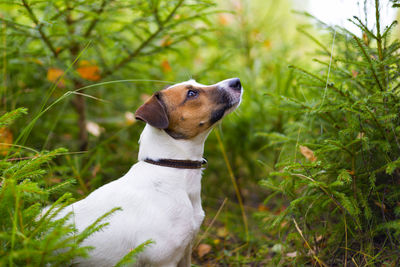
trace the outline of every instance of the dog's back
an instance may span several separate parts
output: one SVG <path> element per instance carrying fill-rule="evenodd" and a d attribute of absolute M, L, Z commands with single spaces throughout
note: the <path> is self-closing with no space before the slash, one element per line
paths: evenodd
<path fill-rule="evenodd" d="M 90 259 L 79 259 L 79 264 L 83 266 L 113 266 L 126 254 L 142 243 L 148 240 L 153 241 L 139 257 L 140 263 L 150 262 L 155 266 L 167 266 L 169 262 L 164 262 L 164 258 L 177 263 L 182 256 L 184 250 L 197 232 L 205 213 L 201 210 L 195 213 L 192 202 L 183 185 L 181 180 L 200 180 L 200 177 L 191 177 L 195 171 L 191 170 L 178 170 L 178 174 L 172 169 L 166 172 L 164 167 L 155 166 L 149 170 L 147 163 L 139 162 L 133 166 L 125 176 L 101 187 L 84 199 L 73 204 L 66 208 L 62 213 L 73 212 L 72 218 L 79 232 L 94 222 L 94 220 L 116 207 L 121 207 L 123 211 L 118 211 L 104 221 L 110 223 L 102 230 L 93 234 L 90 238 L 84 241 L 83 246 L 92 246 L 97 248 L 90 253 Z"/>

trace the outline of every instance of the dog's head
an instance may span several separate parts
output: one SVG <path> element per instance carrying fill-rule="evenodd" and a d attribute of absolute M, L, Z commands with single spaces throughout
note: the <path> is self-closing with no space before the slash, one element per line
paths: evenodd
<path fill-rule="evenodd" d="M 192 80 L 174 85 L 153 94 L 151 98 L 138 108 L 135 114 L 136 119 L 141 120 L 156 128 L 165 130 L 170 136 L 176 139 L 190 139 L 210 129 L 213 125 L 235 109 L 240 104 L 242 93 L 242 86 L 239 78 L 235 78 L 225 80 L 213 85 L 208 86 L 200 84 Z"/>

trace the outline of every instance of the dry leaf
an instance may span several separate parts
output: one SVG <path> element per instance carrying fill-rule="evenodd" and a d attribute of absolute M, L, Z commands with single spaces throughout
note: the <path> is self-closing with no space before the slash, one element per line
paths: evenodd
<path fill-rule="evenodd" d="M 56 184 L 61 183 L 62 179 L 61 181 L 61 178 L 57 177 L 53 177 L 49 179 L 49 182 L 52 184 Z"/>
<path fill-rule="evenodd" d="M 355 78 L 357 77 L 358 73 L 356 70 L 352 70 L 351 73 L 352 77 Z"/>
<path fill-rule="evenodd" d="M 97 123 L 90 121 L 89 120 L 86 124 L 86 128 L 89 133 L 97 137 L 104 131 L 104 128 L 100 127 Z"/>
<path fill-rule="evenodd" d="M 297 256 L 297 252 L 295 251 L 293 252 L 287 253 L 286 256 L 290 258 L 293 258 Z"/>
<path fill-rule="evenodd" d="M 346 170 L 350 175 L 354 175 L 355 173 L 355 171 L 353 170 Z"/>
<path fill-rule="evenodd" d="M 365 135 L 365 133 L 363 132 L 359 132 L 357 136 L 357 139 L 362 139 Z"/>
<path fill-rule="evenodd" d="M 307 147 L 305 146 L 301 146 L 300 144 L 300 150 L 301 154 L 309 160 L 309 161 L 314 162 L 318 159 L 315 156 L 313 151 Z"/>
<path fill-rule="evenodd" d="M 92 177 L 96 177 L 97 173 L 101 170 L 101 166 L 100 164 L 96 164 L 92 170 L 91 172 L 92 176 Z"/>
<path fill-rule="evenodd" d="M 362 34 L 362 38 L 364 42 L 364 43 L 367 47 L 369 44 L 369 39 L 366 33 L 364 31 Z"/>
<path fill-rule="evenodd" d="M 199 257 L 202 258 L 202 257 L 210 252 L 212 247 L 210 246 L 212 245 L 206 244 L 199 244 L 199 246 L 197 248 L 197 252 Z"/>
<path fill-rule="evenodd" d="M 125 121 L 126 125 L 131 125 L 135 123 L 136 121 L 134 114 L 131 112 L 125 112 L 124 118 L 125 116 Z"/>
<path fill-rule="evenodd" d="M 62 88 L 66 87 L 65 86 L 65 79 L 63 78 L 62 77 L 60 81 L 58 81 L 60 77 L 64 74 L 64 71 L 60 69 L 56 68 L 49 68 L 47 74 L 47 80 L 54 83 L 58 82 L 57 87 Z"/>
<path fill-rule="evenodd" d="M 266 206 L 262 204 L 259 204 L 257 210 L 262 212 L 263 211 L 269 211 L 269 208 Z"/>
<path fill-rule="evenodd" d="M 93 62 L 90 62 L 86 60 L 82 60 L 79 65 L 79 68 L 77 68 L 77 71 L 80 77 L 81 77 L 84 79 L 91 81 L 97 81 L 101 79 L 99 67 Z"/>
<path fill-rule="evenodd" d="M 172 69 L 168 61 L 169 60 L 163 60 L 161 64 L 161 65 L 163 72 L 170 72 Z"/>
<path fill-rule="evenodd" d="M 0 127 L 0 143 L 4 143 L 2 144 L 0 144 L 0 154 L 4 155 L 8 155 L 7 154 L 10 149 L 12 147 L 6 144 L 12 144 L 13 142 L 13 135 L 11 131 L 7 128 L 6 127 L 2 127 L 1 129 Z"/>

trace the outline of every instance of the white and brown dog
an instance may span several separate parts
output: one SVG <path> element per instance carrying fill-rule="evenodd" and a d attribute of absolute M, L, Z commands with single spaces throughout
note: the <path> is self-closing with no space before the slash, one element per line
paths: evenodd
<path fill-rule="evenodd" d="M 101 231 L 97 232 L 84 241 L 83 245 L 96 247 L 90 253 L 90 259 L 78 259 L 77 264 L 81 266 L 112 266 L 131 250 L 147 240 L 154 241 L 139 255 L 137 266 L 190 266 L 191 258 L 191 245 L 199 229 L 204 217 L 201 201 L 201 183 L 204 143 L 213 126 L 227 114 L 231 112 L 240 104 L 242 93 L 242 86 L 238 78 L 232 78 L 207 87 L 192 80 L 174 85 L 157 92 L 135 112 L 136 118 L 147 123 L 140 137 L 139 160 L 123 177 L 99 188 L 83 199 L 67 207 L 63 213 L 72 211 L 74 223 L 80 232 L 91 224 L 99 217 L 115 207 L 121 207 L 122 211 L 117 212 L 107 219 L 109 225 Z"/>

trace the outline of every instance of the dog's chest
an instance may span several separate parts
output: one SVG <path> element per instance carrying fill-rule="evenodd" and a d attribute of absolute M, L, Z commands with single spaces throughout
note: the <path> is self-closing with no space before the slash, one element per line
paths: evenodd
<path fill-rule="evenodd" d="M 172 213 L 170 214 L 171 218 L 176 216 L 176 220 L 185 221 L 184 225 L 191 226 L 187 230 L 195 235 L 199 229 L 204 217 L 204 212 L 201 203 L 201 179 L 202 173 L 198 170 L 179 170 L 178 172 L 166 173 L 154 176 L 153 184 L 155 190 L 165 196 L 170 201 L 170 205 L 174 207 L 170 209 Z"/>

